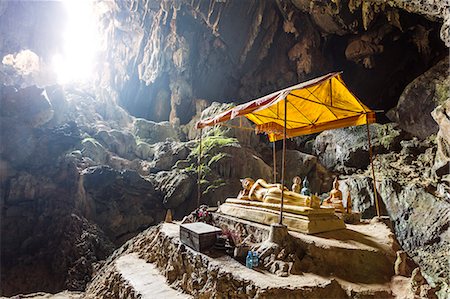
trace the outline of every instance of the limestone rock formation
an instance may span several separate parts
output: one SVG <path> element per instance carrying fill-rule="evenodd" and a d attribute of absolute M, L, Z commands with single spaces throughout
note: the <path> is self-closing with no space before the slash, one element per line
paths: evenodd
<path fill-rule="evenodd" d="M 80 142 L 80 130 L 76 123 L 67 120 L 64 124 L 52 127 L 45 126 L 53 116 L 52 106 L 42 89 L 31 87 L 15 90 L 11 87 L 2 87 L 2 106 L 0 138 L 2 140 L 0 153 L 2 158 L 1 201 L 2 210 L 1 221 L 1 234 L 2 294 L 13 294 L 18 291 L 27 292 L 40 290 L 57 291 L 66 288 L 83 290 L 93 271 L 93 263 L 106 258 L 114 248 L 101 230 L 83 217 L 71 213 L 83 205 L 79 188 L 79 174 L 73 159 L 66 154 Z"/>
<path fill-rule="evenodd" d="M 14 294 L 19 290 L 23 293 L 28 293 L 38 290 L 45 290 L 49 292 L 55 292 L 61 289 L 84 290 L 94 271 L 94 264 L 108 257 L 114 251 L 114 246 L 99 228 L 85 219 L 72 214 L 66 214 L 62 207 L 55 211 L 40 209 L 41 216 L 37 219 L 32 208 L 27 210 L 22 207 L 12 207 L 8 203 L 8 214 L 2 217 L 2 295 Z M 21 220 L 22 225 L 18 227 L 15 222 Z"/>
<path fill-rule="evenodd" d="M 194 2 L 182 1 L 173 6 L 167 1 L 156 2 L 151 5 L 143 2 L 136 4 L 136 9 L 130 11 L 126 4 L 119 1 L 102 15 L 104 31 L 109 32 L 114 40 L 109 40 L 111 47 L 111 59 L 116 60 L 124 54 L 124 67 L 111 64 L 112 69 L 107 69 L 115 79 L 115 88 L 121 92 L 119 100 L 136 115 L 159 121 L 169 119 L 173 122 L 187 123 L 195 112 L 192 98 L 202 98 L 217 99 L 229 97 L 238 90 L 238 80 L 227 81 L 227 87 L 223 88 L 224 77 L 241 76 L 244 70 L 239 70 L 238 62 L 251 64 L 262 60 L 268 53 L 261 52 L 258 57 L 247 55 L 255 49 L 269 47 L 272 42 L 279 20 L 273 9 L 273 3 L 263 2 L 256 4 L 234 1 L 227 4 L 220 2 L 211 2 L 211 6 L 199 1 Z M 226 14 L 234 15 L 241 20 L 240 28 L 244 29 L 244 34 L 236 36 L 233 31 L 233 22 L 221 17 Z M 125 38 L 114 38 L 119 34 Z M 189 62 L 196 59 L 195 65 Z M 144 97 L 150 100 L 144 102 Z M 120 24 L 118 29 L 115 24 Z"/>
<path fill-rule="evenodd" d="M 390 23 L 396 26 L 401 26 L 399 15 L 399 8 L 409 12 L 423 15 L 432 20 L 440 19 L 443 24 L 440 33 L 442 40 L 450 47 L 448 27 L 448 23 L 450 16 L 450 6 L 446 1 L 422 0 L 415 0 L 411 1 L 405 0 L 384 1 L 376 0 L 363 1 L 359 0 L 353 1 L 314 1 L 292 0 L 292 3 L 301 10 L 309 12 L 318 26 L 327 33 L 334 33 L 341 34 L 354 31 L 358 25 L 358 21 L 363 24 L 364 28 L 367 30 L 369 26 L 373 24 L 377 16 L 384 15 Z M 355 15 L 355 11 L 360 12 L 360 21 Z"/>
<path fill-rule="evenodd" d="M 449 226 L 450 220 L 450 204 L 416 186 L 409 186 L 403 189 L 396 183 L 390 180 L 384 180 L 380 187 L 381 193 L 392 221 L 398 239 L 401 245 L 421 268 L 430 283 L 437 285 L 443 298 L 449 291 L 448 276 L 449 278 L 448 257 L 448 248 L 450 248 Z"/>
<path fill-rule="evenodd" d="M 180 140 L 180 133 L 177 128 L 172 125 L 168 122 L 157 122 L 150 121 L 143 119 L 137 118 L 134 122 L 134 126 L 133 133 L 143 141 L 151 144 L 159 142 L 163 142 L 169 139 L 176 141 Z"/>
<path fill-rule="evenodd" d="M 313 153 L 318 157 L 320 162 L 327 168 L 342 172 L 352 172 L 358 169 L 365 169 L 369 164 L 369 147 L 367 129 L 365 126 L 347 128 L 325 131 L 318 135 L 315 140 L 313 146 Z M 391 123 L 386 125 L 374 124 L 370 125 L 371 142 L 373 147 L 373 152 L 377 154 L 385 153 L 389 151 L 393 151 L 400 148 L 400 141 L 408 136 L 395 124 Z"/>
<path fill-rule="evenodd" d="M 35 127 L 41 126 L 51 120 L 54 112 L 44 89 L 37 88 L 36 86 L 32 86 L 22 89 L 17 90 L 11 86 L 4 86 L 3 83 L 0 87 L 1 96 L 1 100 L 0 104 L 3 108 L 1 112 L 2 117 L 6 118 L 10 121 L 19 122 Z"/>
<path fill-rule="evenodd" d="M 433 168 L 438 176 L 448 176 L 450 172 L 450 115 L 450 100 L 446 100 L 442 105 L 437 107 L 433 112 L 432 115 L 439 127 L 439 131 L 437 135 L 437 150 L 434 167 Z"/>
<path fill-rule="evenodd" d="M 438 126 L 431 116 L 431 112 L 449 98 L 448 87 L 450 85 L 449 68 L 449 62 L 448 58 L 444 58 L 429 70 L 409 84 L 402 94 L 396 107 L 389 112 L 388 116 L 400 126 L 404 130 L 423 139 L 438 132 Z"/>
<path fill-rule="evenodd" d="M 150 171 L 154 173 L 161 171 L 166 171 L 171 169 L 178 161 L 186 159 L 192 150 L 184 143 L 178 142 L 169 142 L 163 142 L 157 143 L 153 145 L 153 151 L 154 153 L 152 162 L 150 163 L 151 167 Z"/>
<path fill-rule="evenodd" d="M 202 204 L 214 205 L 219 201 L 223 202 L 228 197 L 236 197 L 241 187 L 239 179 L 247 177 L 271 179 L 272 171 L 271 167 L 264 162 L 257 151 L 240 145 L 236 138 L 225 136 L 234 134 L 215 127 L 212 131 L 206 132 L 202 140 L 202 150 L 201 154 L 199 140 L 182 143 L 167 143 L 166 146 L 172 146 L 189 150 L 185 156 L 180 156 L 170 151 L 161 151 L 160 155 L 170 162 L 164 169 L 151 176 L 157 187 L 164 195 L 164 203 L 167 208 L 174 208 L 176 215 L 184 215 L 188 210 L 192 210 L 197 206 L 198 162 L 201 166 L 200 188 Z M 157 172 L 157 168 L 151 168 L 153 172 Z"/>
<path fill-rule="evenodd" d="M 339 182 L 341 190 L 343 194 L 343 198 L 347 199 L 349 193 L 352 200 L 352 208 L 353 210 L 361 213 L 361 219 L 370 219 L 377 215 L 375 200 L 375 196 L 373 186 L 373 180 L 371 176 L 367 175 L 353 175 L 349 177 L 340 181 Z M 386 207 L 385 209 L 384 204 L 380 199 L 380 210 L 383 215 L 386 214 Z M 346 205 L 346 199 L 344 204 Z"/>
<path fill-rule="evenodd" d="M 393 227 L 400 244 L 405 251 L 421 268 L 428 282 L 437 288 L 439 296 L 445 298 L 449 290 L 445 277 L 448 277 L 444 256 L 449 246 L 448 229 L 450 204 L 445 195 L 437 193 L 438 180 L 432 172 L 436 150 L 436 145 L 432 140 L 421 141 L 414 138 L 410 140 L 404 140 L 400 142 L 401 147 L 400 151 L 378 155 L 375 162 L 375 166 L 377 178 L 377 189 L 380 201 L 381 213 L 389 216 L 393 223 Z M 363 217 L 372 217 L 375 212 L 373 188 L 369 170 L 363 175 L 352 175 L 341 181 L 343 194 L 350 192 L 353 202 L 354 210 L 361 212 Z"/>
<path fill-rule="evenodd" d="M 139 175 L 136 171 L 130 170 L 118 171 L 106 166 L 97 166 L 85 169 L 81 174 L 84 188 L 87 194 L 86 198 L 88 209 L 88 216 L 92 219 L 101 227 L 112 241 L 119 244 L 130 238 L 130 236 L 152 224 L 162 221 L 164 213 L 160 200 L 160 196 L 156 193 L 152 183 Z"/>
<path fill-rule="evenodd" d="M 102 144 L 99 143 L 96 139 L 92 138 L 86 138 L 82 140 L 81 144 L 82 146 L 81 153 L 90 158 L 94 163 L 103 164 L 108 160 L 108 153 L 107 151 Z"/>
<path fill-rule="evenodd" d="M 31 5 L 21 2 L 3 1 L 0 5 L 0 34 L 2 37 L 0 40 L 0 79 L 1 83 L 9 85 L 15 85 L 19 87 L 26 87 L 34 85 L 42 86 L 56 84 L 56 77 L 54 72 L 51 67 L 51 59 L 55 52 L 59 51 L 60 45 L 63 41 L 64 35 L 60 30 L 62 21 L 65 17 L 64 9 L 62 3 L 45 3 Z"/>
<path fill-rule="evenodd" d="M 195 171 L 189 171 L 181 169 L 176 169 L 171 171 L 159 171 L 154 178 L 157 190 L 158 190 L 164 194 L 164 198 L 163 202 L 165 207 L 169 209 L 178 208 L 181 204 L 186 203 L 193 205 L 197 205 L 194 199 L 196 196 L 197 176 Z M 183 207 L 182 211 L 177 211 L 182 216 L 185 208 Z"/>
<path fill-rule="evenodd" d="M 195 128 L 195 124 L 201 119 L 212 117 L 236 105 L 232 103 L 224 103 L 214 102 L 209 105 L 205 101 L 200 101 L 198 109 L 192 119 L 184 128 L 188 139 L 191 140 L 200 138 L 200 132 L 207 137 L 214 128 L 210 127 L 205 127 L 202 131 Z M 265 146 L 265 144 L 260 141 L 260 136 L 256 135 L 253 130 L 249 130 L 251 127 L 251 122 L 243 117 L 239 117 L 241 118 L 230 120 L 222 130 L 225 136 L 236 138 L 239 142 L 240 145 L 257 149 L 261 146 Z"/>

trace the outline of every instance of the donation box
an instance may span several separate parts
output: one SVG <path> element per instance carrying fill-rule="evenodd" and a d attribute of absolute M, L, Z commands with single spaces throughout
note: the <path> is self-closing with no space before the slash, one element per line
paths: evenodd
<path fill-rule="evenodd" d="M 217 235 L 221 233 L 221 229 L 205 223 L 199 222 L 194 223 L 182 224 L 180 226 L 180 239 L 182 243 L 200 252 L 213 246 L 217 239 Z"/>

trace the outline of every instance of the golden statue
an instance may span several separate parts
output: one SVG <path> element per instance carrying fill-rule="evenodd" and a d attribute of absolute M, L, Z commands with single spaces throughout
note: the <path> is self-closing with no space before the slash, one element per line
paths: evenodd
<path fill-rule="evenodd" d="M 352 202 L 350 192 L 348 192 L 347 201 L 346 208 L 346 212 L 350 214 L 352 213 Z"/>
<path fill-rule="evenodd" d="M 333 188 L 330 193 L 329 197 L 325 199 L 322 205 L 323 207 L 330 208 L 334 208 L 336 212 L 345 212 L 345 209 L 344 209 L 342 197 L 343 197 L 342 193 L 339 189 L 339 183 L 337 177 L 336 177 L 333 183 Z"/>
<path fill-rule="evenodd" d="M 241 181 L 243 190 L 241 190 L 237 197 L 238 199 L 243 200 L 257 201 L 265 203 L 281 203 L 282 189 L 283 191 L 284 204 L 288 205 L 303 206 L 311 206 L 311 199 L 309 196 L 305 196 L 293 191 L 290 191 L 285 187 L 280 184 L 271 184 L 267 183 L 264 179 L 259 179 L 255 182 L 252 178 L 246 178 Z M 299 180 L 301 179 L 297 177 Z"/>
<path fill-rule="evenodd" d="M 295 176 L 293 179 L 292 192 L 299 193 L 300 193 L 302 187 L 301 182 L 301 178 L 299 176 Z"/>
<path fill-rule="evenodd" d="M 168 209 L 166 213 L 165 220 L 166 223 L 171 223 L 173 222 L 173 218 L 171 209 Z"/>

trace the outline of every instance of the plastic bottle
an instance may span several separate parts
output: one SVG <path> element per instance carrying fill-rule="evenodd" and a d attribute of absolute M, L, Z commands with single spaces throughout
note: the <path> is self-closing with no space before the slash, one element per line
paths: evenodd
<path fill-rule="evenodd" d="M 252 269 L 253 265 L 253 256 L 251 251 L 248 251 L 248 253 L 246 259 L 246 267 L 250 269 Z"/>
<path fill-rule="evenodd" d="M 259 263 L 259 259 L 257 251 L 253 251 L 252 266 L 254 267 L 258 267 Z"/>

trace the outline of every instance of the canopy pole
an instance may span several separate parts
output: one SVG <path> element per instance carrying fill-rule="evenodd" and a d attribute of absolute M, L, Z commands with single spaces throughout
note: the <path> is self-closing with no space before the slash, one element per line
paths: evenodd
<path fill-rule="evenodd" d="M 366 114 L 366 124 L 368 140 L 369 150 L 369 157 L 371 166 L 373 182 L 374 195 L 375 203 L 377 214 L 378 217 L 380 217 L 380 209 L 378 199 L 377 191 L 375 174 L 373 162 L 372 151 L 371 139 L 369 127 L 369 123 Z"/>
<path fill-rule="evenodd" d="M 284 188 L 286 161 L 286 140 L 287 120 L 287 99 L 285 99 L 284 102 L 284 120 L 283 141 L 283 151 L 282 160 L 283 158 L 282 167 L 281 187 L 282 189 L 281 196 L 280 215 L 279 224 L 282 225 L 283 217 L 284 196 Z"/>
<path fill-rule="evenodd" d="M 201 187 L 200 183 L 201 179 L 201 165 L 202 147 L 202 134 L 203 130 L 201 128 L 200 130 L 199 146 L 198 163 L 198 168 L 197 191 L 197 207 L 200 207 L 201 191 Z"/>
<path fill-rule="evenodd" d="M 276 150 L 275 141 L 273 141 L 273 169 L 274 183 L 278 182 L 277 181 L 276 168 Z"/>

